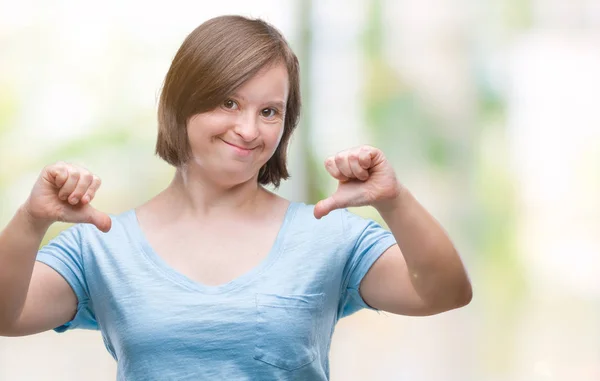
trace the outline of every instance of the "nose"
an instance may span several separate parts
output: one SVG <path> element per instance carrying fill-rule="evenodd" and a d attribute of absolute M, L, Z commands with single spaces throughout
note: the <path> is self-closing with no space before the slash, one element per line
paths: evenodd
<path fill-rule="evenodd" d="M 258 124 L 256 119 L 251 115 L 242 115 L 236 123 L 233 131 L 239 136 L 246 142 L 251 142 L 258 138 L 259 134 Z"/>

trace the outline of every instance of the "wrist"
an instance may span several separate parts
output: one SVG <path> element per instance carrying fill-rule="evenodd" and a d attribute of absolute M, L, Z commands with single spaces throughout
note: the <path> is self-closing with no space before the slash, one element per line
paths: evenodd
<path fill-rule="evenodd" d="M 21 218 L 27 225 L 30 231 L 41 234 L 45 234 L 49 227 L 52 225 L 53 221 L 43 220 L 35 217 L 28 208 L 27 203 L 18 208 L 17 214 L 21 216 Z"/>
<path fill-rule="evenodd" d="M 393 197 L 378 202 L 373 204 L 375 208 L 383 218 L 386 215 L 394 214 L 400 211 L 406 207 L 407 202 L 412 196 L 407 188 L 399 184 L 398 189 Z"/>

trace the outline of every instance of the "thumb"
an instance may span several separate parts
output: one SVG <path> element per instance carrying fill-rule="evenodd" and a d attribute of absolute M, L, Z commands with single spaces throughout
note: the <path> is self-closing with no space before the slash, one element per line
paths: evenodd
<path fill-rule="evenodd" d="M 315 205 L 314 210 L 314 216 L 319 219 L 329 214 L 331 211 L 344 207 L 336 201 L 333 196 L 332 196 L 320 201 Z"/>
<path fill-rule="evenodd" d="M 86 222 L 94 225 L 100 230 L 105 233 L 109 232 L 112 225 L 112 221 L 108 214 L 101 212 L 94 208 L 89 205 L 88 204 L 86 210 L 87 220 Z"/>

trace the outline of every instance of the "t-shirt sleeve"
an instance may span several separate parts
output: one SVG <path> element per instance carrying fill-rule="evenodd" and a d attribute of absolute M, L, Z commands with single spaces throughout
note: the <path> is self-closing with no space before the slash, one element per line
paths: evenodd
<path fill-rule="evenodd" d="M 98 329 L 96 319 L 90 303 L 89 292 L 86 281 L 85 276 L 82 246 L 83 234 L 84 234 L 83 225 L 75 225 L 63 231 L 56 237 L 38 251 L 36 260 L 49 266 L 59 273 L 68 283 L 71 287 L 76 295 L 78 300 L 77 312 L 73 319 L 65 324 L 54 329 L 57 332 L 63 332 L 67 330 L 76 328 L 89 329 Z"/>
<path fill-rule="evenodd" d="M 364 301 L 359 292 L 360 283 L 370 268 L 385 251 L 397 242 L 391 232 L 383 228 L 376 222 L 372 220 L 363 218 L 345 210 L 343 212 L 344 235 L 350 241 L 350 253 L 345 267 L 343 276 L 342 293 L 340 301 L 338 316 L 341 318 L 352 314 L 364 308 L 373 310 L 377 310 L 370 306 Z"/>

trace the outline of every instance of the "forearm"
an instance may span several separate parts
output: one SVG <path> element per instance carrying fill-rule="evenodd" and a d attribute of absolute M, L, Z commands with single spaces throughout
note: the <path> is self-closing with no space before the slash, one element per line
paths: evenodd
<path fill-rule="evenodd" d="M 36 255 L 42 240 L 50 224 L 36 224 L 21 206 L 10 222 L 0 234 L 0 325 L 8 324 L 18 317 L 24 305 L 35 262 Z"/>
<path fill-rule="evenodd" d="M 432 305 L 452 308 L 464 305 L 470 301 L 472 293 L 471 286 L 463 264 L 453 244 L 444 230 L 431 214 L 420 204 L 408 190 L 402 188 L 399 197 L 376 206 L 378 211 L 389 227 L 397 242 L 404 257 L 412 284 L 422 300 L 428 304 Z"/>

